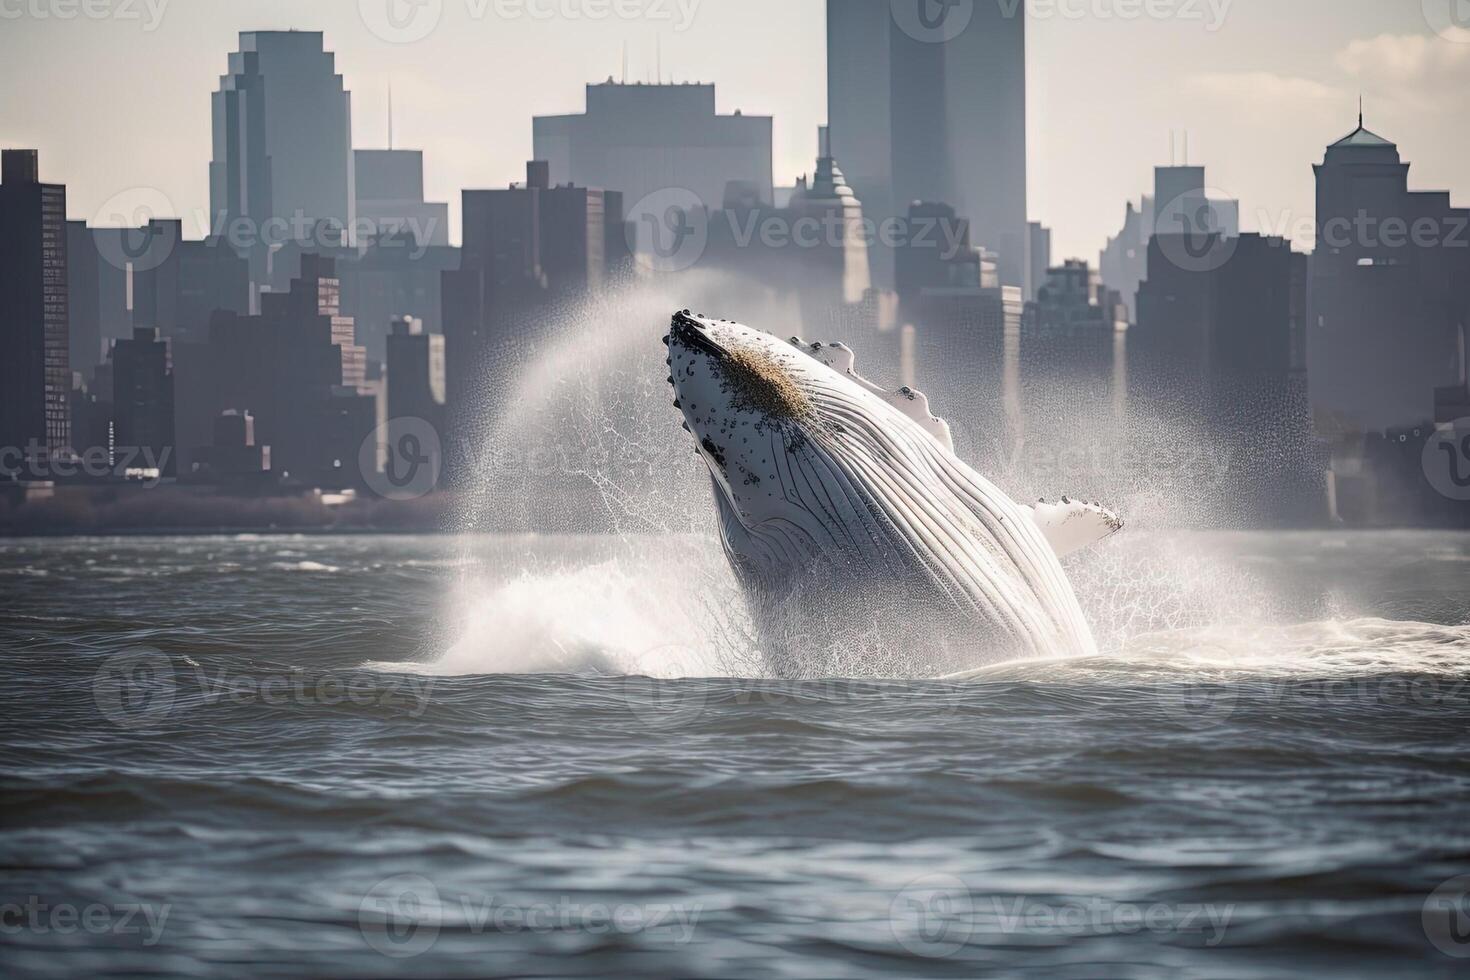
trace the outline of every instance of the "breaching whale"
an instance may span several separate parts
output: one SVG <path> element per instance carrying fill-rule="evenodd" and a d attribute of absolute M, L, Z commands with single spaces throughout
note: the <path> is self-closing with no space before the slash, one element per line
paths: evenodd
<path fill-rule="evenodd" d="M 931 414 L 926 396 L 909 388 L 887 393 L 856 373 L 854 353 L 844 345 L 785 341 L 752 327 L 680 311 L 665 338 L 674 402 L 709 469 L 724 550 L 748 597 L 763 651 L 777 675 L 917 676 L 969 669 L 1002 659 L 1093 654 L 1095 642 L 1059 559 L 1121 529 L 1122 521 L 1101 506 L 1063 498 L 1055 504 L 1020 505 L 955 456 L 947 423 Z"/>

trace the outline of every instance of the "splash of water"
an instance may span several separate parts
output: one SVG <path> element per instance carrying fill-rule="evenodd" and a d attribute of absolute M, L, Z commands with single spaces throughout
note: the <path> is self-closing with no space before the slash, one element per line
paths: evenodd
<path fill-rule="evenodd" d="M 455 631 L 442 658 L 425 668 L 447 673 L 592 671 L 659 676 L 722 675 L 759 676 L 768 670 L 716 537 L 706 475 L 670 407 L 661 334 L 673 309 L 737 310 L 743 320 L 777 329 L 800 322 L 790 302 L 709 273 L 698 272 L 619 288 L 559 312 L 534 360 L 503 391 L 487 392 L 484 448 L 460 523 L 466 531 L 607 535 L 611 553 L 566 554 L 559 560 L 502 557 L 492 566 L 470 561 L 447 615 Z M 1068 569 L 1105 655 L 1120 655 L 1136 638 L 1164 631 L 1241 628 L 1275 621 L 1270 590 L 1226 555 L 1206 552 L 1153 529 L 1195 520 L 1211 506 L 1198 481 L 1210 479 L 1202 434 L 1160 419 L 1084 412 L 1062 391 L 1028 399 L 1025 432 L 998 425 L 993 438 L 970 438 L 969 460 L 1018 499 L 1085 493 L 1121 507 L 1131 527 L 1125 536 L 1070 561 Z M 838 661 L 855 675 L 865 672 L 860 635 Z M 984 434 L 983 420 L 951 419 L 972 433 Z M 937 411 L 945 413 L 945 392 L 930 390 Z M 923 675 L 922 658 L 906 669 Z M 1039 446 L 1044 466 L 1033 466 Z"/>

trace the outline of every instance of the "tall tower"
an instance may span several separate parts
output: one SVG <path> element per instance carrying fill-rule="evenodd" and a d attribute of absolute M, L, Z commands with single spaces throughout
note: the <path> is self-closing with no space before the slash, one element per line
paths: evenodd
<path fill-rule="evenodd" d="M 1470 322 L 1470 251 L 1463 244 L 1470 211 L 1452 207 L 1448 192 L 1418 192 L 1408 189 L 1409 168 L 1394 143 L 1366 129 L 1360 117 L 1358 129 L 1327 147 L 1323 163 L 1314 167 L 1317 185 L 1317 244 L 1311 260 L 1308 345 L 1309 373 L 1313 406 L 1318 422 L 1326 431 L 1375 431 L 1418 424 L 1435 416 L 1435 389 L 1456 383 L 1459 373 L 1459 340 L 1462 328 Z"/>
<path fill-rule="evenodd" d="M 1002 285 L 1023 285 L 1026 260 L 1026 155 L 1025 4 L 941 3 L 936 0 L 828 0 L 829 120 L 833 155 L 843 162 L 853 187 L 874 220 L 904 215 L 914 200 L 948 203 L 970 222 L 975 244 L 995 253 Z M 880 260 L 880 277 L 889 282 L 888 261 Z"/>
<path fill-rule="evenodd" d="M 33 441 L 49 455 L 71 449 L 70 413 L 69 318 L 67 259 L 66 187 L 40 182 L 37 150 L 5 150 L 0 161 L 0 446 L 26 449 Z"/>
<path fill-rule="evenodd" d="M 281 238 L 321 247 L 338 242 L 350 244 L 355 220 L 355 187 L 351 134 L 350 95 L 335 68 L 333 53 L 325 51 L 322 32 L 265 31 L 240 34 L 240 50 L 229 55 L 228 71 L 213 96 L 213 157 L 210 167 L 211 209 L 215 223 L 237 247 L 248 243 L 252 261 L 252 280 L 258 285 L 266 278 L 265 247 Z M 236 220 L 242 219 L 246 243 L 230 230 Z"/>

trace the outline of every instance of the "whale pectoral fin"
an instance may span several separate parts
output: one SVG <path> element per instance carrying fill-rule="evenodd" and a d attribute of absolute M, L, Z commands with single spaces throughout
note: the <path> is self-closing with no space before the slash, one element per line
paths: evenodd
<path fill-rule="evenodd" d="M 1071 500 L 1065 497 L 1058 503 L 1041 502 L 1029 508 L 1029 512 L 1059 558 L 1079 551 L 1121 530 L 1124 525 L 1122 520 L 1113 512 L 1097 504 Z"/>

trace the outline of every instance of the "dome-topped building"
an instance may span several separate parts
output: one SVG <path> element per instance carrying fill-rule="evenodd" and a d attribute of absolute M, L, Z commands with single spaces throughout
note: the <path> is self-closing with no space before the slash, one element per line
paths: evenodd
<path fill-rule="evenodd" d="M 1396 144 L 1367 128 L 1360 112 L 1358 128 L 1326 147 L 1323 163 L 1316 165 L 1316 248 L 1312 258 L 1308 343 L 1309 378 L 1318 425 L 1325 431 L 1375 431 L 1422 422 L 1433 417 L 1435 390 L 1458 379 L 1458 336 L 1470 317 L 1470 210 L 1452 207 L 1447 191 L 1410 191 L 1408 180 L 1410 164 L 1402 160 Z"/>

